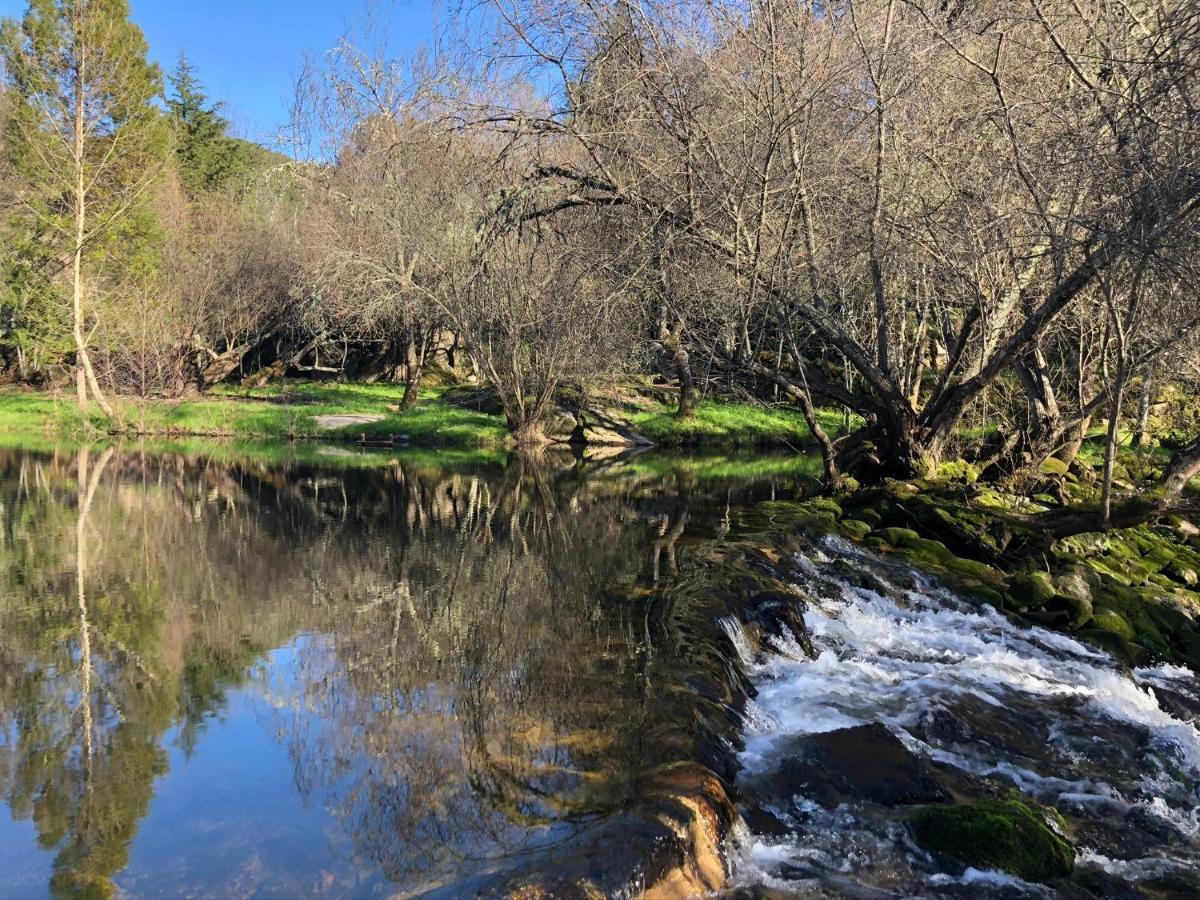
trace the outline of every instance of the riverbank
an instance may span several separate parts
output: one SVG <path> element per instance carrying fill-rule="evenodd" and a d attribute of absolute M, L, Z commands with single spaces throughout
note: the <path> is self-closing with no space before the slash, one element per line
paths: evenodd
<path fill-rule="evenodd" d="M 504 448 L 509 442 L 507 426 L 495 403 L 477 392 L 441 387 L 424 390 L 417 405 L 409 409 L 402 408 L 403 386 L 387 384 L 347 384 L 281 380 L 256 388 L 221 386 L 200 397 L 171 400 L 116 397 L 117 421 L 97 415 L 81 416 L 71 395 L 18 389 L 0 390 L 0 434 L 36 436 L 53 442 L 93 440 L 111 435 L 165 438 L 227 438 L 248 441 L 311 441 L 404 444 L 427 447 Z M 561 408 L 551 420 L 548 437 L 561 443 L 580 436 L 589 443 L 680 448 L 796 448 L 808 442 L 809 432 L 800 413 L 791 407 L 724 400 L 703 400 L 692 418 L 676 419 L 672 403 L 649 392 L 626 391 L 598 397 L 580 408 Z M 827 427 L 836 427 L 833 414 L 829 414 Z"/>

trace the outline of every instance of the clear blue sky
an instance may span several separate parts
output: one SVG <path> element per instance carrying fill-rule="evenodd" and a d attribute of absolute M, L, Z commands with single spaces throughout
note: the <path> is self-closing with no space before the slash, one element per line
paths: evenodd
<path fill-rule="evenodd" d="M 343 0 L 129 0 L 133 19 L 146 34 L 152 58 L 170 73 L 181 50 L 189 57 L 211 98 L 225 103 L 225 113 L 240 136 L 269 141 L 286 120 L 294 82 L 307 52 L 319 53 L 326 50 L 370 8 L 373 18 L 387 24 L 390 50 L 401 51 L 429 42 L 434 25 L 434 0 Z M 23 15 L 26 0 L 0 0 L 0 17 Z"/>

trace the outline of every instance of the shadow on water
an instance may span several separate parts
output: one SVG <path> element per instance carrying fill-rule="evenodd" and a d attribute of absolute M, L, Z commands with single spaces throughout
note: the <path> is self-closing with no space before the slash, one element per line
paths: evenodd
<path fill-rule="evenodd" d="M 0 454 L 0 787 L 9 816 L 0 825 L 0 894 L 76 896 L 170 893 L 302 895 L 460 889 L 563 842 L 636 799 L 643 773 L 675 762 L 703 758 L 722 738 L 737 739 L 728 699 L 680 686 L 704 684 L 705 648 L 722 639 L 710 611 L 675 587 L 695 552 L 738 527 L 739 509 L 801 492 L 817 468 L 808 460 L 514 458 L 505 466 L 391 454 L 354 467 L 243 462 L 197 456 L 82 449 L 74 454 Z"/>

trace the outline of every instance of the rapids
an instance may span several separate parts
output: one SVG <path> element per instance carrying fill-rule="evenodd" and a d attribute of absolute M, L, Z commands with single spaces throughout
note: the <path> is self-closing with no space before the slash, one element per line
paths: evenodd
<path fill-rule="evenodd" d="M 1200 683 L 1188 669 L 1166 666 L 1128 671 L 1108 655 L 1058 633 L 1016 625 L 991 608 L 968 603 L 926 575 L 876 557 L 833 536 L 794 557 L 794 586 L 816 656 L 811 658 L 787 638 L 755 657 L 745 641 L 734 638 L 758 694 L 747 711 L 739 784 L 770 782 L 788 743 L 801 736 L 881 722 L 917 757 L 931 763 L 941 783 L 958 799 L 1020 794 L 1022 799 L 1058 810 L 1061 828 L 1077 847 L 1075 873 L 1048 885 L 1027 883 L 1001 872 L 956 869 L 917 848 L 905 823 L 905 810 L 852 801 L 825 807 L 804 794 L 753 800 L 729 843 L 734 885 L 824 896 L 1179 896 L 1200 894 Z"/>

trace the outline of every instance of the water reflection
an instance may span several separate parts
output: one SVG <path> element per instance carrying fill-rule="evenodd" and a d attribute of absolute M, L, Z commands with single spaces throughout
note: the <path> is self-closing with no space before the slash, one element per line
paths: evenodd
<path fill-rule="evenodd" d="M 78 896 L 155 893 L 386 894 L 454 886 L 563 838 L 635 795 L 640 772 L 685 756 L 698 714 L 685 698 L 660 690 L 670 674 L 696 664 L 686 637 L 697 613 L 665 587 L 687 564 L 688 548 L 727 532 L 737 501 L 793 489 L 797 475 L 698 482 L 693 467 L 584 467 L 571 460 L 515 460 L 505 467 L 440 468 L 420 458 L 359 469 L 217 463 L 210 459 L 83 450 L 71 456 L 0 455 L 0 785 L 12 821 L 0 823 L 0 894 Z"/>

